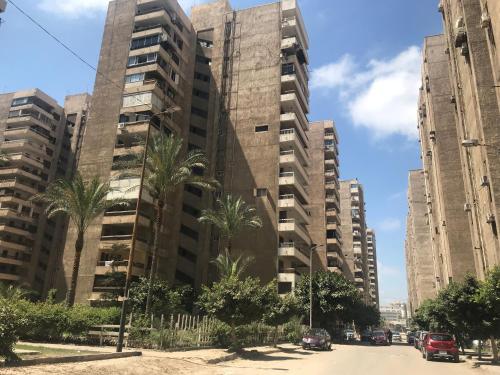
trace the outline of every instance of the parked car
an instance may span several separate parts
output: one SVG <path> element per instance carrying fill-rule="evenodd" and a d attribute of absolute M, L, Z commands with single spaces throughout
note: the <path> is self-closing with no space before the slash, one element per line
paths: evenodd
<path fill-rule="evenodd" d="M 385 332 L 380 330 L 381 331 L 374 331 L 372 334 L 372 344 L 375 345 L 389 345 L 389 342 L 387 336 Z"/>
<path fill-rule="evenodd" d="M 418 331 L 415 337 L 415 348 L 421 350 L 422 344 L 422 342 L 425 336 L 428 332 L 429 331 Z"/>
<path fill-rule="evenodd" d="M 413 332 L 409 331 L 408 333 L 407 331 L 407 343 L 410 345 L 414 345 L 415 337 L 415 332 Z"/>
<path fill-rule="evenodd" d="M 313 328 L 307 332 L 304 336 L 302 340 L 302 345 L 303 349 L 311 349 L 315 348 L 325 350 L 331 350 L 331 337 L 325 329 L 319 328 Z"/>
<path fill-rule="evenodd" d="M 398 332 L 394 332 L 396 333 L 393 333 L 392 337 L 392 341 L 395 342 L 400 342 L 402 341 L 401 336 L 402 335 Z"/>
<path fill-rule="evenodd" d="M 452 335 L 445 333 L 427 333 L 424 338 L 421 345 L 422 347 L 422 354 L 425 359 L 429 361 L 435 358 L 440 358 L 449 359 L 457 363 L 459 362 L 459 351 L 455 341 Z"/>
<path fill-rule="evenodd" d="M 418 348 L 418 338 L 420 335 L 421 331 L 416 331 L 413 342 L 414 347 L 417 348 Z"/>
<path fill-rule="evenodd" d="M 349 329 L 348 329 L 344 331 L 344 340 L 348 342 L 351 342 L 355 340 L 355 332 L 353 330 Z"/>
<path fill-rule="evenodd" d="M 367 330 L 361 333 L 360 338 L 361 342 L 372 342 L 372 332 Z"/>

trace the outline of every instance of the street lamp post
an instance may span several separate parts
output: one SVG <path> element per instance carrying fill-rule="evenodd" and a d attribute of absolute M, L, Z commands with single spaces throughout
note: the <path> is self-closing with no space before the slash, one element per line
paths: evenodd
<path fill-rule="evenodd" d="M 323 245 L 319 245 L 313 244 L 310 249 L 310 254 L 309 259 L 310 263 L 309 267 L 310 271 L 309 277 L 310 275 L 309 282 L 309 297 L 310 301 L 309 312 L 309 328 L 312 329 L 312 325 L 313 307 L 313 303 L 312 282 L 312 257 L 313 251 L 317 250 L 319 248 L 325 246 Z"/>
<path fill-rule="evenodd" d="M 129 290 L 131 281 L 133 266 L 133 262 L 135 251 L 136 232 L 138 224 L 138 213 L 140 208 L 140 204 L 143 191 L 143 182 L 145 174 L 147 157 L 147 152 L 151 131 L 151 125 L 154 118 L 164 114 L 177 112 L 181 108 L 176 106 L 177 107 L 170 107 L 160 112 L 151 115 L 148 120 L 148 124 L 144 149 L 144 154 L 142 162 L 140 182 L 138 197 L 136 205 L 136 217 L 133 230 L 132 241 L 130 249 L 127 267 L 127 271 L 124 289 L 122 306 L 121 310 L 119 331 L 117 343 L 116 352 L 122 352 L 124 339 L 127 304 L 129 296 Z M 160 132 L 163 133 L 162 123 L 160 125 Z"/>

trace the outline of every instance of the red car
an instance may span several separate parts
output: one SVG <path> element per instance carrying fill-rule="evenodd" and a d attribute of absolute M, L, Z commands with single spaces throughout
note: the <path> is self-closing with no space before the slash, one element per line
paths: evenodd
<path fill-rule="evenodd" d="M 441 358 L 448 359 L 452 360 L 457 363 L 459 362 L 459 351 L 455 341 L 452 335 L 444 333 L 429 333 L 425 335 L 422 344 L 422 356 L 428 361 L 437 358 Z"/>
<path fill-rule="evenodd" d="M 374 331 L 372 334 L 372 344 L 375 345 L 389 345 L 389 342 L 385 332 L 383 331 Z"/>

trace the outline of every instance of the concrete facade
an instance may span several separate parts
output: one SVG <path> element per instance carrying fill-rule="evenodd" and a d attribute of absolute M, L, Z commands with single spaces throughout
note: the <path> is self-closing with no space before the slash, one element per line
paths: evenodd
<path fill-rule="evenodd" d="M 40 204 L 34 203 L 29 200 L 33 195 L 44 191 L 48 184 L 59 178 L 68 177 L 74 170 L 75 161 L 78 157 L 78 149 L 72 146 L 79 143 L 85 127 L 85 117 L 88 109 L 89 95 L 81 94 L 66 98 L 65 108 L 58 105 L 56 101 L 38 89 L 32 89 L 0 95 L 0 137 L 1 149 L 7 156 L 7 161 L 0 167 L 0 281 L 22 284 L 38 292 L 42 297 L 53 285 L 56 261 L 61 252 L 61 238 L 65 230 L 65 220 L 61 218 L 47 219 Z"/>
<path fill-rule="evenodd" d="M 434 264 L 432 254 L 432 242 L 429 229 L 429 219 L 427 205 L 424 170 L 415 170 L 409 172 L 408 189 L 408 204 L 407 229 L 405 245 L 409 308 L 413 314 L 425 299 L 436 297 L 436 276 L 434 270 Z"/>
<path fill-rule="evenodd" d="M 370 295 L 372 302 L 376 307 L 380 306 L 378 277 L 377 256 L 376 234 L 373 229 L 367 228 L 367 243 L 368 261 L 369 283 L 370 283 L 369 288 Z"/>
<path fill-rule="evenodd" d="M 365 214 L 364 189 L 359 180 L 350 180 L 340 181 L 340 206 L 341 228 L 343 244 L 343 251 L 346 262 L 348 265 L 347 277 L 355 283 L 358 289 L 362 294 L 366 303 L 371 303 L 372 301 L 370 294 L 370 283 L 368 263 L 367 228 Z"/>
<path fill-rule="evenodd" d="M 424 173 L 425 177 L 427 205 L 429 217 L 429 228 L 432 244 L 432 253 L 437 289 L 445 287 L 453 280 L 460 281 L 468 273 L 476 274 L 476 269 L 468 217 L 469 208 L 466 204 L 465 188 L 460 159 L 460 146 L 455 115 L 455 98 L 452 93 L 448 65 L 448 57 L 446 53 L 446 41 L 443 35 L 426 37 L 423 52 L 424 58 L 422 68 L 423 83 L 420 92 L 419 117 L 419 129 Z"/>

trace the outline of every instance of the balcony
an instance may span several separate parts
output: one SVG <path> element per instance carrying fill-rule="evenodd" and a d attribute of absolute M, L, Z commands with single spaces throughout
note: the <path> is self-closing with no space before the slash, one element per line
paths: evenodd
<path fill-rule="evenodd" d="M 119 211 L 105 212 L 103 220 L 103 224 L 110 224 L 114 225 L 135 223 L 136 217 L 136 210 L 131 210 L 129 211 Z M 149 227 L 149 219 L 144 216 L 141 213 L 138 218 L 138 224 L 145 227 Z"/>
<path fill-rule="evenodd" d="M 16 153 L 27 152 L 34 153 L 39 156 L 47 157 L 46 149 L 45 145 L 37 143 L 27 139 L 15 139 L 17 140 L 4 141 L 1 145 L 1 149 L 8 153 Z"/>
<path fill-rule="evenodd" d="M 303 206 L 299 201 L 292 193 L 288 195 L 279 195 L 279 208 L 288 212 L 291 218 L 297 219 L 306 224 L 310 224 L 310 217 L 309 213 L 305 210 Z"/>
<path fill-rule="evenodd" d="M 36 239 L 35 238 L 35 234 L 30 232 L 26 229 L 20 228 L 13 226 L 2 224 L 0 224 L 0 233 L 9 233 L 15 235 L 32 240 Z"/>
<path fill-rule="evenodd" d="M 307 50 L 301 45 L 299 38 L 295 37 L 290 37 L 282 39 L 281 44 L 281 50 L 285 51 L 286 54 L 292 54 L 296 55 L 299 63 L 302 64 L 308 64 L 309 59 L 308 58 Z"/>
<path fill-rule="evenodd" d="M 16 209 L 5 207 L 0 207 L 0 218 L 10 218 L 8 219 L 14 218 L 24 222 L 31 223 L 35 221 L 35 219 L 29 215 L 25 213 L 17 211 Z"/>
<path fill-rule="evenodd" d="M 297 115 L 304 130 L 307 131 L 308 129 L 308 120 L 305 113 L 308 111 L 308 107 L 301 103 L 296 93 L 293 92 L 281 94 L 281 100 L 280 98 L 281 105 L 281 109 L 282 113 L 293 113 Z"/>
<path fill-rule="evenodd" d="M 309 176 L 305 168 L 302 164 L 301 160 L 295 154 L 294 150 L 285 150 L 280 152 L 280 167 L 287 169 L 293 169 L 294 172 L 297 172 L 300 177 L 304 182 L 304 185 L 308 185 Z"/>
<path fill-rule="evenodd" d="M 291 193 L 295 194 L 295 193 L 299 194 L 302 199 L 301 200 L 307 204 L 309 203 L 309 197 L 307 192 L 304 186 L 304 182 L 299 180 L 301 179 L 297 176 L 296 176 L 294 172 L 282 172 L 279 176 L 279 186 L 284 188 L 282 190 L 287 190 Z"/>
<path fill-rule="evenodd" d="M 9 128 L 5 129 L 4 134 L 5 138 L 11 140 L 23 139 L 31 140 L 37 143 L 42 144 L 53 149 L 55 147 L 51 140 L 51 137 L 31 127 L 19 127 L 17 128 Z"/>
<path fill-rule="evenodd" d="M 32 156 L 26 153 L 18 152 L 20 153 L 15 153 L 9 154 L 9 163 L 13 165 L 29 165 L 36 168 L 42 169 L 46 169 L 43 163 L 43 159 L 41 158 Z"/>
<path fill-rule="evenodd" d="M 300 137 L 294 129 L 284 129 L 280 131 L 280 146 L 283 150 L 288 149 L 292 149 L 292 151 L 295 151 L 295 154 L 300 156 L 302 163 L 308 166 L 310 162 L 310 158 L 308 153 L 304 147 L 302 141 L 299 137 Z"/>
<path fill-rule="evenodd" d="M 309 94 L 304 81 L 299 81 L 297 74 L 289 74 L 285 75 L 281 75 L 282 94 L 289 93 L 294 93 L 298 94 L 298 98 L 305 113 L 309 113 L 310 110 L 309 105 Z"/>
<path fill-rule="evenodd" d="M 113 262 L 98 261 L 96 266 L 95 273 L 97 275 L 105 275 L 111 272 L 119 272 L 126 273 L 128 270 L 128 260 L 123 261 L 111 261 Z M 136 262 L 134 262 L 132 269 L 132 275 L 137 276 L 144 276 L 145 272 L 144 265 Z"/>
<path fill-rule="evenodd" d="M 279 273 L 278 272 L 278 277 L 277 279 L 278 283 L 291 283 L 293 291 L 300 280 L 301 276 L 299 273 L 298 273 L 293 269 L 286 269 L 281 271 L 284 271 Z M 289 272 L 284 272 L 287 271 Z"/>
<path fill-rule="evenodd" d="M 301 225 L 294 219 L 280 219 L 278 227 L 279 233 L 284 237 L 291 240 L 295 243 L 305 244 L 309 247 L 311 244 L 311 240 L 305 228 Z"/>
<path fill-rule="evenodd" d="M 40 182 L 42 182 L 42 179 L 38 173 L 34 171 L 26 170 L 24 168 L 12 166 L 8 166 L 10 167 L 0 167 L 0 178 L 7 178 L 22 177 L 31 181 Z"/>
<path fill-rule="evenodd" d="M 0 280 L 3 281 L 10 281 L 17 282 L 21 280 L 21 278 L 19 275 L 6 273 L 1 273 L 0 271 Z"/>
<path fill-rule="evenodd" d="M 22 115 L 18 117 L 9 117 L 6 121 L 7 125 L 12 125 L 23 126 L 21 125 L 29 126 L 36 125 L 46 130 L 53 136 L 54 134 L 55 125 L 49 122 L 45 122 L 39 119 L 37 116 L 41 116 L 39 114 L 35 115 L 36 114 L 28 114 L 26 115 Z"/>
<path fill-rule="evenodd" d="M 124 235 L 122 236 L 102 236 L 101 239 L 99 249 L 103 251 L 110 251 L 114 245 L 126 246 L 130 248 L 132 243 L 132 235 Z M 135 242 L 136 250 L 144 252 L 148 252 L 148 246 L 146 242 L 137 239 Z"/>
<path fill-rule="evenodd" d="M 330 252 L 337 252 L 341 251 L 342 245 L 341 240 L 338 238 L 328 238 L 326 239 L 327 245 L 327 251 Z"/>
<path fill-rule="evenodd" d="M 0 181 L 0 189 L 4 189 L 8 188 L 16 190 L 20 190 L 23 191 L 29 195 L 34 195 L 38 193 L 38 191 L 36 188 L 35 184 L 28 184 L 27 182 L 23 181 L 18 178 L 9 178 L 1 180 Z"/>
<path fill-rule="evenodd" d="M 280 126 L 281 130 L 287 130 L 291 129 L 296 131 L 300 141 L 304 148 L 307 148 L 309 145 L 309 140 L 306 132 L 308 129 L 308 124 L 300 122 L 306 117 L 298 117 L 293 111 L 288 113 L 282 113 L 280 116 Z"/>
<path fill-rule="evenodd" d="M 25 244 L 20 244 L 6 240 L 7 239 L 0 239 L 0 247 L 4 249 L 7 249 L 15 251 L 20 251 L 28 253 L 31 253 L 33 249 L 32 248 L 32 247 Z"/>
<path fill-rule="evenodd" d="M 360 284 L 364 285 L 364 279 L 359 277 L 355 277 L 354 281 L 355 281 L 356 284 Z"/>
<path fill-rule="evenodd" d="M 17 257 L 13 256 L 4 256 L 0 255 L 0 263 L 3 264 L 7 264 L 11 265 L 22 266 L 25 262 L 25 261 Z"/>
<path fill-rule="evenodd" d="M 285 32 L 288 27 L 295 27 L 302 37 L 304 45 L 307 49 L 309 42 L 307 32 L 305 28 L 303 18 L 297 0 L 283 0 L 281 4 L 281 8 L 283 16 L 283 22 L 282 27 Z"/>
<path fill-rule="evenodd" d="M 343 266 L 344 262 L 343 258 L 341 257 L 337 251 L 328 251 L 327 254 L 328 264 L 329 266 L 332 265 L 335 267 L 339 267 L 340 268 Z"/>
<path fill-rule="evenodd" d="M 309 261 L 309 257 L 302 252 L 302 251 L 297 248 L 293 242 L 287 242 L 279 244 L 278 256 L 281 258 L 291 258 L 302 263 L 305 266 L 309 267 L 310 262 Z"/>

